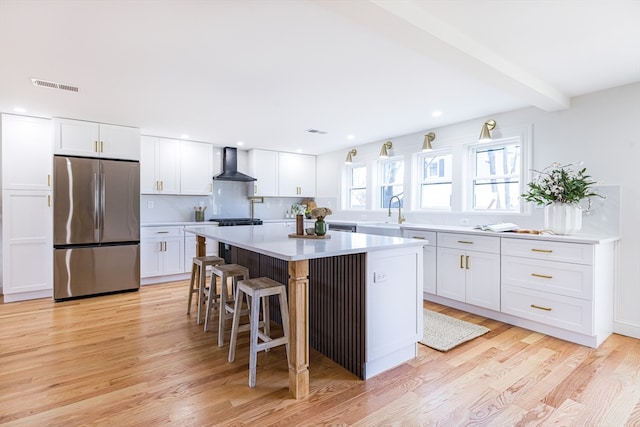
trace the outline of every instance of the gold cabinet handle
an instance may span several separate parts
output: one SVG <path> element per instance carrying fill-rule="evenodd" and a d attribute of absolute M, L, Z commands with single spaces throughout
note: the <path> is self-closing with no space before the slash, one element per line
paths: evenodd
<path fill-rule="evenodd" d="M 458 240 L 457 242 L 461 244 L 473 244 L 473 242 L 471 241 Z"/>
<path fill-rule="evenodd" d="M 47 176 L 47 186 L 50 187 L 51 187 L 51 176 L 49 173 Z"/>
<path fill-rule="evenodd" d="M 532 248 L 531 251 L 534 252 L 548 253 L 552 253 L 554 251 L 546 249 L 542 249 Z"/>
<path fill-rule="evenodd" d="M 466 264 L 465 268 L 468 269 L 469 269 L 469 256 L 466 256 Z"/>
<path fill-rule="evenodd" d="M 98 141 L 94 141 L 94 152 L 96 152 L 97 154 L 98 150 Z"/>
<path fill-rule="evenodd" d="M 552 276 L 539 274 L 535 273 L 531 273 L 531 276 L 541 278 L 547 279 L 551 279 L 554 277 Z"/>
<path fill-rule="evenodd" d="M 552 309 L 553 308 L 539 306 L 534 304 L 531 304 L 530 307 L 533 308 L 546 311 L 551 311 Z"/>
<path fill-rule="evenodd" d="M 51 195 L 48 195 L 47 198 L 47 203 L 48 207 L 51 207 Z"/>
<path fill-rule="evenodd" d="M 254 194 L 257 194 L 258 193 L 258 189 L 257 185 L 254 185 Z"/>
<path fill-rule="evenodd" d="M 461 255 L 460 256 L 460 267 L 461 269 L 464 268 L 463 265 L 463 257 L 465 256 Z"/>
<path fill-rule="evenodd" d="M 103 141 L 100 141 L 100 152 L 102 153 L 104 151 L 103 148 L 104 144 Z"/>

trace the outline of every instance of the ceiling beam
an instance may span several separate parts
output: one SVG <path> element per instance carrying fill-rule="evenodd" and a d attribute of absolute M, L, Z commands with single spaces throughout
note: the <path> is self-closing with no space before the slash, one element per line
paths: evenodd
<path fill-rule="evenodd" d="M 408 0 L 330 1 L 317 0 L 315 4 L 320 4 L 367 27 L 378 35 L 419 52 L 430 60 L 452 67 L 495 88 L 521 100 L 528 105 L 535 106 L 545 111 L 554 111 L 569 108 L 571 99 L 554 87 L 506 58 L 499 55 L 488 47 L 479 43 L 457 28 L 442 21 L 428 12 L 428 2 L 419 2 Z"/>

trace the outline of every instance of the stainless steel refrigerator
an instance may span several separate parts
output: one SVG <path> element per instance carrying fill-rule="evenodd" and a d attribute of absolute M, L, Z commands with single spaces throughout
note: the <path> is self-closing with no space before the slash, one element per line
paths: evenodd
<path fill-rule="evenodd" d="M 58 301 L 70 298 L 139 289 L 140 283 L 140 257 L 139 252 L 140 230 L 140 174 L 138 162 L 74 157 L 54 156 L 54 299 Z"/>

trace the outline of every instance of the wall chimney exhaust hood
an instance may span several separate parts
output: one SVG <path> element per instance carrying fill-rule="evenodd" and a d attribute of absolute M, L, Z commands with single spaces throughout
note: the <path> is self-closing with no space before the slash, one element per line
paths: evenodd
<path fill-rule="evenodd" d="M 222 172 L 219 174 L 213 177 L 213 180 L 224 181 L 230 181 L 247 182 L 256 181 L 256 179 L 237 171 L 237 149 L 234 147 L 224 147 L 223 152 L 223 157 Z"/>

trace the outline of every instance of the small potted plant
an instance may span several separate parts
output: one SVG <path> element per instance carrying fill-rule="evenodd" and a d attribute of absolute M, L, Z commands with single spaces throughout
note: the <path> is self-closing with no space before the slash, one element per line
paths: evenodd
<path fill-rule="evenodd" d="M 316 235 L 320 236 L 324 236 L 327 231 L 327 226 L 323 218 L 333 213 L 330 209 L 325 207 L 316 207 L 311 210 L 311 218 L 315 218 L 316 220 L 314 227 Z"/>
<path fill-rule="evenodd" d="M 571 234 L 580 230 L 582 225 L 582 209 L 579 204 L 582 200 L 587 199 L 589 209 L 591 205 L 591 197 L 604 197 L 593 190 L 592 186 L 596 184 L 586 172 L 586 168 L 582 167 L 582 161 L 564 165 L 555 162 L 540 171 L 534 170 L 536 174 L 532 181 L 528 183 L 528 191 L 520 195 L 527 201 L 545 206 L 545 227 L 557 234 Z"/>

